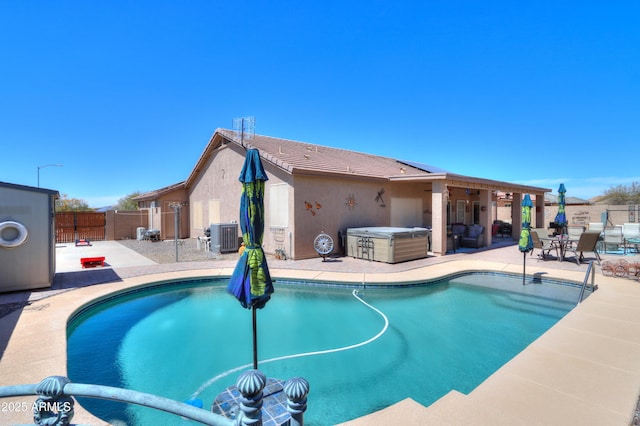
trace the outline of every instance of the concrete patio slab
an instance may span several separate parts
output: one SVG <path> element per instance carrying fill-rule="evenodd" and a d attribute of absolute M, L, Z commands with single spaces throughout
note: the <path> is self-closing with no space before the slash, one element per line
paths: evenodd
<path fill-rule="evenodd" d="M 586 425 L 631 424 L 640 390 L 640 283 L 623 278 L 604 277 L 598 272 L 595 279 L 599 289 L 543 335 L 467 395 L 452 391 L 428 408 L 408 398 L 383 410 L 346 423 L 351 425 L 424 424 L 524 425 L 535 424 L 555 425 L 576 424 Z M 102 270 L 78 270 L 79 258 L 84 252 L 71 247 L 62 248 L 74 255 L 59 257 L 64 285 L 41 291 L 0 295 L 0 303 L 24 302 L 26 306 L 0 318 L 0 385 L 36 383 L 49 375 L 66 375 L 66 326 L 68 318 L 78 309 L 94 300 L 122 290 L 165 280 L 232 275 L 235 261 L 196 262 L 189 264 L 156 264 L 148 259 L 140 259 L 125 250 L 121 255 L 117 242 L 100 247 L 110 265 Z M 357 283 L 410 282 L 441 277 L 469 270 L 489 270 L 518 274 L 522 272 L 524 259 L 527 275 L 581 282 L 585 278 L 586 266 L 569 262 L 541 261 L 533 257 L 523 257 L 513 245 L 501 248 L 421 260 L 392 265 L 341 257 L 341 262 L 323 262 L 319 259 L 270 262 L 271 274 L 275 279 L 344 281 Z M 0 424 L 30 423 L 30 413 L 0 413 Z M 77 405 L 75 422 L 97 425 L 106 424 Z"/>

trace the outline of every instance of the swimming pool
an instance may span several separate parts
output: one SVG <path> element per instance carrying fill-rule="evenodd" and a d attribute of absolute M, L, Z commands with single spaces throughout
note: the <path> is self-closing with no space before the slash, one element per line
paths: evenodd
<path fill-rule="evenodd" d="M 353 297 L 353 288 L 278 281 L 275 296 L 258 315 L 260 368 L 267 376 L 285 379 L 296 376 L 305 377 L 312 385 L 304 421 L 308 424 L 334 424 L 367 414 L 409 397 L 427 406 L 454 388 L 466 394 L 561 318 L 575 305 L 580 289 L 575 286 L 536 282 L 522 286 L 521 278 L 498 274 L 465 274 L 443 281 L 407 288 L 360 288 L 357 295 L 381 312 L 370 308 Z M 209 406 L 218 393 L 234 383 L 239 373 L 224 374 L 251 362 L 251 316 L 225 290 L 228 278 L 160 284 L 147 289 L 110 298 L 83 310 L 70 319 L 68 329 L 68 375 L 72 381 L 123 387 L 183 400 L 196 396 Z M 112 423 L 139 424 L 189 424 L 177 417 L 147 409 L 108 401 L 82 400 L 82 405 L 96 415 Z M 371 340 L 368 344 L 348 350 L 270 362 L 265 361 L 284 356 L 352 346 Z"/>

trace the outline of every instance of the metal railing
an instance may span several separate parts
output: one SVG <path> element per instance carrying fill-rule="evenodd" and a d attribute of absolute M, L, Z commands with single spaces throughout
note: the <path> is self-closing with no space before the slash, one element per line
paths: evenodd
<path fill-rule="evenodd" d="M 590 261 L 588 265 L 583 283 L 580 292 L 577 304 L 579 304 L 583 301 L 584 293 L 586 289 L 589 278 L 590 273 L 591 275 L 591 287 L 593 292 L 598 288 L 595 284 L 595 270 L 593 267 L 593 261 Z"/>
<path fill-rule="evenodd" d="M 27 396 L 38 396 L 32 407 L 34 425 L 65 426 L 69 425 L 74 415 L 74 396 L 103 399 L 139 405 L 167 412 L 211 426 L 262 425 L 263 390 L 266 383 L 266 376 L 258 370 L 248 370 L 240 375 L 237 382 L 237 388 L 241 395 L 239 407 L 240 411 L 236 419 L 230 419 L 198 407 L 156 395 L 120 388 L 100 385 L 73 383 L 67 378 L 62 376 L 49 376 L 37 384 L 27 384 L 7 386 L 0 386 L 0 398 Z M 293 426 L 303 426 L 303 415 L 307 407 L 306 403 L 309 386 L 305 379 L 296 377 L 286 382 L 283 389 L 287 397 L 287 410 L 291 417 L 288 423 Z M 29 409 L 28 403 L 17 403 L 21 405 L 15 411 L 25 411 Z"/>

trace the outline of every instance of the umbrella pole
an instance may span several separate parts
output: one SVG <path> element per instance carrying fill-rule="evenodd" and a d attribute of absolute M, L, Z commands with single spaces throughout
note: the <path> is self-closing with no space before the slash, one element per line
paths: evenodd
<path fill-rule="evenodd" d="M 258 362 L 257 341 L 257 317 L 256 312 L 257 310 L 255 306 L 253 306 L 252 309 L 253 334 L 253 367 L 256 371 L 258 368 Z"/>
<path fill-rule="evenodd" d="M 523 252 L 523 277 L 522 284 L 524 287 L 525 283 L 525 279 L 526 265 L 526 258 L 527 252 Z"/>

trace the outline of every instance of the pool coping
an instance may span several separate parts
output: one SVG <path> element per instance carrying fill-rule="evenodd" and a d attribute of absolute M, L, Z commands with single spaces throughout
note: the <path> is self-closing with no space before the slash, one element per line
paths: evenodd
<path fill-rule="evenodd" d="M 640 285 L 633 281 L 597 275 L 599 289 L 549 330 L 467 395 L 452 391 L 427 408 L 408 398 L 376 413 L 343 423 L 347 425 L 365 425 L 387 424 L 391 420 L 405 424 L 477 424 L 481 425 L 518 424 L 631 424 L 640 392 Z M 169 272 L 126 278 L 121 281 L 73 289 L 35 302 L 0 319 L 0 338 L 7 342 L 0 364 L 0 385 L 35 383 L 50 375 L 66 375 L 66 332 L 68 319 L 82 306 L 108 294 L 159 281 L 232 275 L 233 267 L 219 267 Z M 412 282 L 435 279 L 468 271 L 492 271 L 521 275 L 522 267 L 514 264 L 479 260 L 456 260 L 398 272 L 382 273 L 358 273 L 278 268 L 271 269 L 272 278 L 294 280 L 342 281 L 351 283 Z M 527 276 L 544 272 L 545 278 L 583 282 L 584 271 L 554 270 L 532 266 L 527 268 Z M 22 424 L 32 422 L 31 412 L 0 412 L 1 423 Z M 74 423 L 101 425 L 109 424 L 89 414 L 77 403 Z M 15 398 L 30 403 L 36 398 Z"/>

